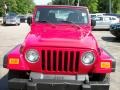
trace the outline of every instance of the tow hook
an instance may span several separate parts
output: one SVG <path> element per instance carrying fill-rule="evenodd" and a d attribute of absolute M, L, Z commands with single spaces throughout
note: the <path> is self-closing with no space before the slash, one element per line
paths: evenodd
<path fill-rule="evenodd" d="M 28 90 L 37 90 L 37 83 L 33 83 L 33 79 L 31 78 L 30 77 L 28 81 L 30 82 L 26 84 L 28 85 L 26 86 L 28 86 L 27 89 Z"/>
<path fill-rule="evenodd" d="M 30 77 L 28 81 L 30 82 L 33 82 L 33 79 L 31 78 Z"/>
<path fill-rule="evenodd" d="M 89 81 L 89 77 L 90 76 L 86 75 L 84 83 L 82 85 L 82 90 L 91 90 L 91 86 Z"/>

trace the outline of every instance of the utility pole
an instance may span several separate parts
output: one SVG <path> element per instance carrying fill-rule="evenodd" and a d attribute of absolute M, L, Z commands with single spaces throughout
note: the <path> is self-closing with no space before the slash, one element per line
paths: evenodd
<path fill-rule="evenodd" d="M 78 2 L 77 6 L 80 6 L 79 4 L 80 2 L 80 0 L 78 0 Z"/>
<path fill-rule="evenodd" d="M 111 0 L 109 0 L 109 11 L 110 15 L 112 12 L 111 8 L 112 10 L 112 6 L 111 3 L 112 5 Z"/>
<path fill-rule="evenodd" d="M 68 1 L 68 6 L 70 4 L 69 1 L 69 0 Z"/>
<path fill-rule="evenodd" d="M 53 5 L 53 0 L 51 0 L 51 4 Z"/>

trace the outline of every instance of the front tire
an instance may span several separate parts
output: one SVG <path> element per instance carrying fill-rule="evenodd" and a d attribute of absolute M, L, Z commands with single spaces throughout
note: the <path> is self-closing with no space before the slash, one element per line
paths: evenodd
<path fill-rule="evenodd" d="M 3 23 L 4 27 L 6 24 L 5 20 Z"/>
<path fill-rule="evenodd" d="M 90 74 L 89 76 L 91 77 L 89 78 L 91 82 L 92 81 L 105 81 L 107 78 L 107 80 L 110 79 L 110 75 L 108 74 Z"/>
<path fill-rule="evenodd" d="M 115 30 L 110 30 L 111 34 L 115 36 L 117 37 L 115 38 L 120 38 L 120 31 L 119 30 L 113 31 Z"/>
<path fill-rule="evenodd" d="M 28 73 L 30 72 L 24 71 L 19 71 L 13 70 L 9 70 L 8 75 L 8 80 L 11 79 L 15 78 L 19 78 L 28 79 L 29 78 Z"/>
<path fill-rule="evenodd" d="M 29 77 L 29 73 L 28 75 L 29 72 L 25 71 L 21 71 L 9 70 L 8 75 L 8 80 L 15 78 L 26 79 L 30 78 Z M 15 89 L 8 87 L 9 90 L 24 90 L 22 89 Z"/>

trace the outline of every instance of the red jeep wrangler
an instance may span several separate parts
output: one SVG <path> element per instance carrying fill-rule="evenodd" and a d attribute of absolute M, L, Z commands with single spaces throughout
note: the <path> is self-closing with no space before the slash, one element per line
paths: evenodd
<path fill-rule="evenodd" d="M 8 78 L 8 86 L 10 90 L 16 89 L 19 90 L 50 90 L 48 89 L 55 90 L 109 90 L 109 75 L 110 73 L 115 71 L 115 60 L 106 51 L 99 47 L 94 37 L 91 32 L 92 30 L 92 26 L 94 26 L 95 22 L 90 20 L 89 13 L 87 7 L 81 7 L 83 6 L 78 7 L 72 6 L 36 6 L 32 18 L 28 18 L 28 23 L 31 27 L 31 31 L 30 31 L 25 39 L 24 43 L 21 44 L 17 46 L 13 49 L 6 55 L 5 54 L 4 63 L 4 68 L 5 68 L 9 69 Z"/>

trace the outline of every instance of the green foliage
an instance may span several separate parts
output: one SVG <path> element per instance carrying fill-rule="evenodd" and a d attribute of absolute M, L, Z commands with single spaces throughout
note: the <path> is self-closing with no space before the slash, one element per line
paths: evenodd
<path fill-rule="evenodd" d="M 106 0 L 97 0 L 99 1 L 98 5 L 99 3 L 98 7 L 99 6 L 98 8 L 99 12 L 108 13 L 109 13 L 109 0 L 106 2 Z M 112 2 L 112 13 L 120 13 L 120 0 L 111 0 Z"/>
<path fill-rule="evenodd" d="M 2 16 L 4 12 L 4 7 L 3 9 L 4 5 L 4 0 L 0 0 L 0 16 Z"/>
<path fill-rule="evenodd" d="M 80 0 L 80 5 L 83 6 L 87 6 L 91 12 L 98 12 L 97 9 L 98 4 L 98 0 Z M 67 4 L 72 5 L 77 5 L 78 1 L 79 0 L 53 0 L 53 3 L 57 5 L 69 5 Z"/>
<path fill-rule="evenodd" d="M 75 1 L 76 0 L 53 0 L 53 4 L 58 5 L 74 5 Z"/>
<path fill-rule="evenodd" d="M 104 13 L 109 13 L 109 0 L 79 0 L 80 1 L 80 5 L 83 6 L 87 6 L 89 9 L 91 13 L 97 12 Z M 73 5 L 77 5 L 78 1 L 78 0 L 53 0 L 53 4 L 58 5 L 68 5 L 66 4 Z M 112 2 L 112 12 L 115 13 L 120 13 L 120 0 L 111 0 Z M 69 1 L 69 3 L 67 2 Z"/>
<path fill-rule="evenodd" d="M 90 12 L 94 13 L 92 12 L 98 12 L 98 0 L 80 0 L 80 5 L 85 6 L 87 6 L 89 8 Z"/>
<path fill-rule="evenodd" d="M 7 12 L 13 12 L 22 14 L 31 13 L 35 4 L 34 5 L 33 0 L 0 0 L 0 16 L 4 14 L 5 13 L 4 4 L 8 5 L 7 6 Z"/>
<path fill-rule="evenodd" d="M 98 0 L 99 3 L 98 8 L 99 12 L 104 13 L 109 13 L 109 0 L 105 1 L 107 0 Z"/>
<path fill-rule="evenodd" d="M 88 3 L 88 5 L 87 5 L 91 13 L 99 12 L 98 11 L 98 0 L 89 0 Z"/>
<path fill-rule="evenodd" d="M 17 6 L 17 11 L 15 12 L 24 14 L 32 12 L 34 6 L 34 2 L 33 4 L 32 0 L 16 0 Z"/>
<path fill-rule="evenodd" d="M 112 4 L 112 9 L 113 13 L 120 13 L 120 0 L 113 0 L 112 2 L 113 6 Z"/>
<path fill-rule="evenodd" d="M 12 12 L 16 12 L 17 8 L 17 5 L 16 0 L 6 0 L 6 4 L 8 8 L 7 11 L 10 12 L 8 11 Z"/>

